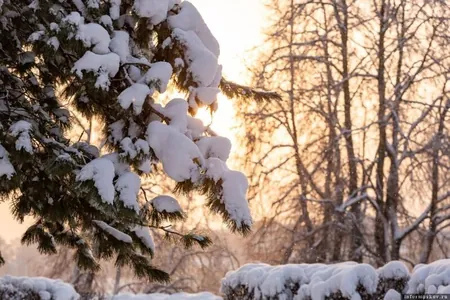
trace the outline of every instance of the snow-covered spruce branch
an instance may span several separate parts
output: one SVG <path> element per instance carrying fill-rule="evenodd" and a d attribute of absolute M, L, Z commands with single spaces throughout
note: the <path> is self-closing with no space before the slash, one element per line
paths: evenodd
<path fill-rule="evenodd" d="M 163 172 L 183 187 L 184 192 L 196 190 L 207 195 L 207 207 L 219 214 L 232 229 L 245 233 L 249 231 L 252 221 L 246 197 L 248 184 L 244 174 L 229 169 L 226 163 L 231 150 L 231 141 L 218 135 L 194 116 L 199 107 L 208 107 L 212 112 L 217 110 L 217 95 L 222 91 L 229 96 L 258 100 L 279 98 L 276 94 L 257 90 L 227 81 L 222 78 L 222 67 L 218 62 L 220 47 L 197 10 L 190 2 L 173 0 L 120 2 L 74 1 L 35 1 L 31 4 L 2 1 L 0 16 L 3 21 L 0 33 L 5 41 L 16 41 L 20 47 L 3 43 L 0 71 L 0 113 L 1 117 L 0 148 L 0 194 L 5 195 L 20 195 L 11 200 L 13 215 L 21 221 L 28 215 L 36 216 L 43 223 L 31 225 L 23 242 L 38 244 L 41 252 L 53 253 L 59 244 L 75 249 L 75 260 L 79 267 L 93 271 L 98 269 L 97 259 L 115 257 L 117 265 L 130 265 L 138 277 L 166 281 L 167 274 L 153 267 L 149 261 L 154 249 L 150 228 L 176 236 L 187 246 L 196 243 L 203 247 L 210 243 L 208 238 L 193 233 L 183 234 L 166 227 L 162 222 L 183 220 L 184 216 L 176 199 L 156 197 L 143 205 L 140 200 L 141 174 L 156 173 L 155 164 L 161 163 Z M 70 115 L 97 120 L 105 127 L 103 140 L 108 153 L 102 153 L 94 146 L 85 142 L 71 143 L 70 125 L 77 121 L 83 130 L 88 131 L 81 120 L 73 120 Z M 188 99 L 173 99 L 166 103 L 161 100 L 169 85 L 188 94 Z"/>

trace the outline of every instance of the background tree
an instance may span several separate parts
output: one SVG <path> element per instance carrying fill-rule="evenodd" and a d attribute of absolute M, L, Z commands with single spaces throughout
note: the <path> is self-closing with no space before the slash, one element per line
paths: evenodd
<path fill-rule="evenodd" d="M 246 163 L 251 175 L 251 193 L 256 213 L 269 215 L 255 237 L 254 246 L 280 245 L 272 249 L 274 254 L 282 252 L 283 256 L 278 255 L 278 262 L 329 262 L 346 260 L 367 261 L 379 265 L 390 260 L 402 259 L 411 263 L 427 262 L 432 248 L 437 257 L 446 257 L 448 250 L 441 246 L 449 216 L 447 208 L 449 199 L 448 160 L 449 121 L 448 74 L 450 60 L 445 50 L 449 46 L 448 29 L 448 5 L 443 2 L 388 0 L 371 1 L 287 1 L 269 1 L 268 7 L 273 13 L 272 25 L 268 28 L 266 46 L 254 70 L 254 80 L 258 87 L 275 89 L 284 95 L 282 99 L 246 105 L 240 115 L 246 131 L 244 137 L 247 147 Z M 264 202 L 265 207 L 260 210 L 258 202 Z M 426 240 L 421 250 L 418 241 Z M 273 205 L 268 209 L 267 200 Z"/>

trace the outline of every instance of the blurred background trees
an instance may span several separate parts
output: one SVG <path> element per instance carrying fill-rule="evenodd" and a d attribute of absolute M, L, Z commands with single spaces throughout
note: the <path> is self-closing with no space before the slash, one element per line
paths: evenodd
<path fill-rule="evenodd" d="M 247 151 L 244 160 L 252 183 L 251 196 L 255 206 L 261 205 L 260 214 L 267 216 L 261 229 L 256 231 L 252 246 L 262 250 L 269 244 L 271 253 L 280 253 L 275 262 L 333 262 L 347 260 L 364 261 L 379 265 L 391 260 L 404 260 L 412 264 L 447 256 L 450 193 L 449 170 L 449 65 L 449 7 L 445 1 L 418 1 L 392 0 L 358 1 L 337 0 L 303 1 L 269 1 L 268 7 L 273 18 L 259 62 L 253 69 L 254 81 L 259 87 L 279 91 L 283 96 L 281 100 L 256 104 L 250 103 L 238 113 L 246 128 L 243 138 Z"/>

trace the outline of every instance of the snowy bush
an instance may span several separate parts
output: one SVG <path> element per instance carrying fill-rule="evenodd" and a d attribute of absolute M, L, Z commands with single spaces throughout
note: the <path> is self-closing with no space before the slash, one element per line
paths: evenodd
<path fill-rule="evenodd" d="M 157 293 L 151 294 L 138 294 L 124 293 L 111 296 L 106 295 L 102 296 L 91 294 L 85 294 L 79 295 L 70 284 L 57 280 L 39 277 L 34 278 L 30 277 L 17 277 L 5 276 L 0 279 L 0 299 L 3 300 L 221 300 L 222 298 L 211 293 L 207 292 L 203 292 L 195 294 L 184 293 L 168 294 Z"/>
<path fill-rule="evenodd" d="M 360 295 L 362 299 L 369 299 L 368 295 L 374 294 L 376 291 L 378 280 L 377 274 L 375 269 L 369 265 L 365 264 L 359 264 L 352 262 L 346 262 L 333 265 L 315 264 L 304 264 L 294 265 L 272 266 L 261 264 L 246 265 L 234 272 L 229 272 L 223 280 L 221 290 L 227 299 L 296 299 L 300 300 L 315 299 L 343 299 L 350 298 Z"/>
<path fill-rule="evenodd" d="M 78 300 L 80 297 L 71 285 L 63 282 L 62 281 L 39 277 L 34 278 L 26 277 L 16 277 L 6 276 L 1 278 L 0 279 L 0 299 L 3 300 Z"/>
<path fill-rule="evenodd" d="M 332 265 L 316 264 L 305 264 L 273 266 L 265 264 L 247 264 L 235 271 L 229 272 L 222 281 L 221 290 L 227 300 L 235 299 L 240 300 L 289 300 L 358 299 L 387 299 L 394 300 L 401 299 L 400 294 L 405 292 L 414 294 L 435 293 L 449 293 L 450 271 L 450 260 L 440 260 L 428 265 L 420 265 L 416 267 L 411 276 L 407 267 L 399 261 L 393 261 L 376 270 L 371 265 L 346 262 Z"/>
<path fill-rule="evenodd" d="M 414 294 L 431 294 L 435 293 L 442 294 L 450 294 L 450 259 L 442 259 L 429 264 L 420 264 L 415 267 L 408 283 L 407 293 Z"/>
<path fill-rule="evenodd" d="M 121 294 L 105 298 L 108 300 L 222 300 L 222 298 L 208 292 L 201 292 L 203 293 L 191 294 L 186 293 L 182 293 L 170 294 L 172 295 L 158 293 L 152 294 Z"/>
<path fill-rule="evenodd" d="M 398 292 L 404 291 L 408 282 L 410 275 L 408 268 L 402 263 L 398 261 L 392 261 L 381 267 L 377 271 L 379 280 L 377 290 L 377 295 L 383 295 L 387 294 L 389 290 L 394 290 Z M 394 295 L 394 292 L 390 292 L 390 294 Z"/>

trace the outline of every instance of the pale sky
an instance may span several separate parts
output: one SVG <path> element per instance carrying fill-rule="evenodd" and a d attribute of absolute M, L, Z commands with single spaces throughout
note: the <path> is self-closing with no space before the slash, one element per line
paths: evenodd
<path fill-rule="evenodd" d="M 195 5 L 202 15 L 206 23 L 219 42 L 221 49 L 220 61 L 223 66 L 223 72 L 227 79 L 242 83 L 247 83 L 246 70 L 244 60 L 248 62 L 251 58 L 246 51 L 262 43 L 262 36 L 261 32 L 264 25 L 264 7 L 261 0 L 189 0 Z M 8 203 L 2 203 L 0 206 L 0 237 L 8 241 L 20 237 L 26 228 L 23 224 L 17 223 L 11 216 Z M 233 116 L 233 111 L 231 103 L 222 97 L 219 101 L 219 109 L 214 120 L 213 129 L 220 134 L 228 137 L 233 141 L 233 135 L 229 128 L 233 125 L 230 120 Z"/>

